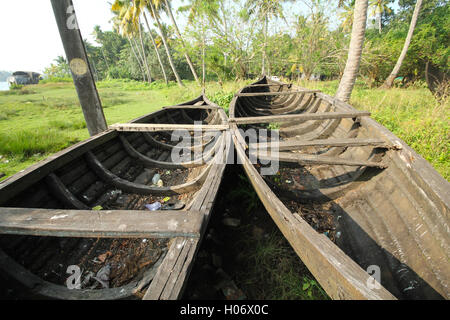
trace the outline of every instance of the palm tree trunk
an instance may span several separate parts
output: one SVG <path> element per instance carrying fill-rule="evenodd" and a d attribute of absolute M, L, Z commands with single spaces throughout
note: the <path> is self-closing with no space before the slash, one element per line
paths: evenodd
<path fill-rule="evenodd" d="M 156 53 L 164 78 L 166 84 L 168 84 L 168 80 L 166 72 L 160 56 L 158 49 L 153 36 L 151 32 L 151 29 L 146 15 L 144 11 L 143 14 L 149 33 L 150 37 Z"/>
<path fill-rule="evenodd" d="M 393 69 L 391 73 L 385 81 L 382 87 L 387 88 L 391 88 L 393 84 L 394 80 L 397 76 L 402 64 L 404 59 L 406 56 L 413 34 L 417 21 L 420 9 L 422 4 L 422 0 L 417 0 L 411 21 L 409 29 L 403 48 L 396 64 Z"/>
<path fill-rule="evenodd" d="M 205 88 L 206 69 L 205 62 L 205 29 L 204 16 L 202 16 L 202 87 Z"/>
<path fill-rule="evenodd" d="M 364 42 L 365 33 L 367 16 L 368 0 L 356 0 L 355 4 L 354 15 L 351 37 L 348 56 L 343 76 L 342 77 L 335 97 L 340 100 L 347 102 L 349 101 L 355 82 L 358 74 Z"/>
<path fill-rule="evenodd" d="M 192 62 L 190 57 L 188 53 L 187 54 L 187 49 L 183 38 L 175 20 L 171 9 L 170 2 L 167 0 L 165 0 L 167 12 L 173 24 L 176 33 L 180 40 L 184 50 L 185 50 L 184 54 L 187 62 L 195 79 L 197 83 L 199 83 L 199 79 Z"/>
<path fill-rule="evenodd" d="M 267 14 L 264 19 L 264 26 L 263 24 L 264 32 L 263 30 L 264 35 L 264 39 L 262 57 L 262 76 L 266 75 L 265 65 L 266 53 L 267 32 Z"/>
<path fill-rule="evenodd" d="M 161 34 L 161 38 L 166 51 L 166 53 L 168 57 L 169 63 L 176 78 L 177 82 L 180 87 L 184 87 L 184 85 L 175 67 L 171 57 L 170 50 L 167 43 L 163 29 L 159 20 L 155 9 L 153 4 L 150 0 L 149 2 L 149 6 L 152 12 L 152 15 L 157 23 L 159 29 Z"/>
<path fill-rule="evenodd" d="M 377 18 L 378 26 L 379 34 L 383 33 L 382 32 L 382 23 L 381 21 L 382 17 L 381 12 L 378 12 L 377 14 Z"/>
<path fill-rule="evenodd" d="M 151 83 L 152 81 L 150 69 L 147 57 L 145 53 L 145 49 L 143 40 L 141 24 L 140 25 L 140 20 L 138 20 L 139 27 L 138 25 L 139 33 L 139 35 L 140 43 L 143 55 L 143 59 L 147 73 L 148 78 L 148 82 Z"/>
<path fill-rule="evenodd" d="M 270 75 L 270 69 L 271 65 L 270 64 L 270 60 L 267 54 L 268 40 L 268 26 L 269 22 L 268 17 L 266 22 L 265 39 L 265 59 L 267 67 L 266 68 L 267 75 Z"/>
<path fill-rule="evenodd" d="M 137 44 L 135 39 L 133 37 L 134 45 L 136 46 L 136 50 L 135 47 L 134 48 L 133 43 L 129 37 L 128 38 L 129 42 L 133 52 L 137 60 L 142 73 L 143 81 L 146 82 L 145 69 L 143 65 L 142 56 L 139 50 L 139 48 Z"/>

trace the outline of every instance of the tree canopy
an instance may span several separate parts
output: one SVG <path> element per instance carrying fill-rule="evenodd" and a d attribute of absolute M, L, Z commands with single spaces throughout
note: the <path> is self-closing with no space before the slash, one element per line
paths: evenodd
<path fill-rule="evenodd" d="M 166 72 L 168 80 L 185 79 L 192 80 L 204 71 L 206 79 L 220 81 L 258 76 L 263 73 L 293 78 L 338 79 L 342 76 L 346 61 L 352 25 L 355 0 L 312 0 L 292 1 L 260 0 L 256 1 L 236 0 L 184 0 L 180 7 L 172 9 L 169 0 L 115 0 L 110 9 L 116 14 L 114 21 L 115 31 L 103 31 L 97 26 L 93 31 L 96 40 L 95 44 L 86 44 L 89 58 L 98 79 L 119 78 L 163 80 Z M 415 6 L 416 0 L 369 0 L 368 24 L 358 77 L 370 86 L 379 86 L 388 77 L 402 50 Z M 425 80 L 425 65 L 429 63 L 447 73 L 450 68 L 449 54 L 450 14 L 450 4 L 443 0 L 428 0 L 423 3 L 409 48 L 398 74 L 404 84 Z M 65 61 L 59 60 L 48 69 L 50 73 L 62 75 L 65 71 Z M 144 27 L 144 14 L 148 24 Z M 149 72 L 144 71 L 147 62 Z"/>

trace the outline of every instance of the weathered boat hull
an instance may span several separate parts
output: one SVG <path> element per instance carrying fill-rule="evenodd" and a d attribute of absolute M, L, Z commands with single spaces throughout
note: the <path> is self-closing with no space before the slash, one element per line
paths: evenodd
<path fill-rule="evenodd" d="M 397 137 L 375 121 L 346 104 L 322 93 L 286 85 L 264 78 L 253 85 L 242 89 L 230 105 L 230 125 L 238 154 L 251 181 L 267 210 L 300 257 L 331 297 L 335 299 L 448 299 L 450 295 L 448 286 L 450 277 L 449 254 L 449 229 L 450 185 L 425 160 Z M 280 137 L 279 150 L 280 170 L 277 177 L 263 176 L 259 173 L 261 164 L 254 165 L 249 160 L 251 144 L 246 144 L 238 127 L 270 122 L 281 123 L 279 130 Z M 382 286 L 378 288 L 366 271 L 378 274 Z M 320 227 L 323 216 L 333 222 L 325 232 Z M 266 147 L 270 144 L 260 142 L 255 148 Z M 271 91 L 269 96 L 254 93 Z M 275 160 L 263 154 L 260 159 Z"/>
<path fill-rule="evenodd" d="M 211 127 L 227 127 L 227 117 L 223 110 L 203 96 L 183 104 L 166 108 L 133 120 L 129 125 L 142 125 L 141 131 L 111 129 L 64 150 L 0 183 L 0 279 L 4 280 L 0 290 L 4 298 L 97 299 L 176 299 L 180 297 L 208 221 L 225 166 L 224 157 L 228 154 L 231 138 L 222 131 L 215 130 L 215 136 L 200 133 L 192 138 L 193 146 L 178 146 L 179 141 L 170 141 L 174 128 L 188 127 L 197 121 Z M 70 266 L 80 267 L 83 277 L 92 287 L 83 284 L 78 290 L 70 289 L 65 282 L 72 272 L 66 273 Z M 105 288 L 86 276 L 87 270 L 98 272 L 108 264 L 110 288 Z M 168 210 L 147 211 L 144 205 L 167 201 L 167 196 L 177 201 L 167 205 Z M 180 161 L 174 160 L 173 155 L 184 150 L 187 156 Z M 151 180 L 159 173 L 163 185 L 155 185 Z"/>

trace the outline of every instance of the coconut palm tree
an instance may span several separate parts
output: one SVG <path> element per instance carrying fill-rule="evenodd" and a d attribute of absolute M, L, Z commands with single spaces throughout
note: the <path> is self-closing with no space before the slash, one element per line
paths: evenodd
<path fill-rule="evenodd" d="M 170 51 L 169 45 L 168 45 L 165 33 L 160 21 L 159 11 L 163 10 L 163 3 L 159 0 L 140 0 L 147 2 L 147 8 L 151 16 L 157 24 L 166 53 L 172 70 L 176 78 L 177 82 L 179 86 L 184 87 L 184 85 L 174 65 Z"/>
<path fill-rule="evenodd" d="M 139 20 L 134 13 L 135 8 L 132 2 L 128 0 L 115 0 L 111 7 L 111 11 L 116 15 L 113 19 L 114 23 L 114 29 L 120 34 L 128 39 L 133 52 L 137 59 L 138 55 L 139 57 L 138 61 L 140 65 L 146 72 L 148 81 L 151 82 L 151 78 L 150 69 L 145 52 L 142 36 L 141 27 Z M 136 34 L 139 34 L 140 42 L 141 45 L 140 48 L 136 40 Z M 136 52 L 133 46 L 133 42 L 136 48 Z M 145 71 L 144 73 L 144 82 L 145 80 Z"/>
<path fill-rule="evenodd" d="M 115 1 L 112 5 L 111 10 L 115 15 L 112 19 L 113 25 L 113 30 L 127 39 L 129 43 L 131 50 L 137 61 L 140 69 L 142 73 L 142 77 L 143 81 L 146 81 L 145 70 L 142 62 L 138 54 L 139 48 L 135 49 L 135 47 L 131 38 L 132 36 L 131 27 L 122 24 L 124 12 L 126 12 L 125 4 L 119 1 Z"/>
<path fill-rule="evenodd" d="M 149 35 L 155 50 L 157 57 L 159 63 L 163 74 L 164 79 L 166 84 L 168 84 L 168 80 L 164 65 L 161 59 L 160 53 L 159 53 L 157 44 L 156 43 L 152 33 L 152 29 L 151 29 L 146 15 L 144 11 L 143 13 L 144 19 L 146 23 L 147 27 L 149 31 Z"/>
<path fill-rule="evenodd" d="M 403 48 L 395 66 L 394 67 L 391 73 L 385 81 L 383 85 L 384 88 L 391 88 L 393 84 L 394 80 L 397 76 L 402 64 L 404 59 L 406 56 L 414 31 L 422 4 L 422 0 L 417 0 L 411 21 L 406 39 Z"/>
<path fill-rule="evenodd" d="M 263 23 L 263 35 L 264 39 L 262 51 L 262 75 L 266 74 L 266 69 L 267 51 L 266 53 L 267 46 L 268 28 L 269 20 L 274 17 L 280 17 L 284 19 L 281 3 L 283 1 L 277 0 L 247 0 L 245 6 L 248 11 L 248 15 L 256 15 L 257 19 Z M 268 69 L 267 73 L 270 73 Z"/>
<path fill-rule="evenodd" d="M 352 31 L 347 61 L 337 92 L 335 96 L 336 98 L 346 102 L 349 101 L 356 79 L 359 69 L 364 42 L 366 25 L 368 4 L 368 0 L 356 0 L 355 4 Z"/>
<path fill-rule="evenodd" d="M 369 5 L 372 9 L 371 15 L 375 17 L 378 24 L 378 28 L 380 35 L 382 31 L 382 16 L 383 12 L 391 13 L 391 9 L 387 5 L 389 1 L 387 0 L 371 0 L 369 4 Z"/>
<path fill-rule="evenodd" d="M 342 9 L 341 10 L 338 14 L 339 17 L 342 22 L 340 26 L 344 30 L 342 31 L 347 31 L 351 30 L 351 27 L 353 23 L 354 10 L 355 0 L 351 1 L 347 2 L 343 2 L 338 6 Z"/>
<path fill-rule="evenodd" d="M 145 9 L 147 8 L 148 4 L 148 0 L 133 0 L 134 5 L 134 9 L 133 13 L 137 20 L 142 15 L 144 18 L 146 25 L 148 29 L 150 38 L 157 56 L 158 61 L 160 65 L 166 85 L 168 81 L 167 75 L 158 50 L 158 46 L 157 46 L 154 38 L 152 32 L 152 30 L 148 21 L 147 16 L 145 13 Z"/>
<path fill-rule="evenodd" d="M 189 5 L 184 6 L 177 9 L 182 12 L 188 12 L 188 23 L 192 24 L 195 18 L 199 19 L 201 24 L 202 52 L 202 86 L 206 85 L 205 84 L 206 76 L 206 61 L 205 63 L 206 55 L 206 24 L 209 19 L 212 24 L 214 19 L 218 18 L 218 9 L 219 5 L 217 0 L 191 0 Z"/>
<path fill-rule="evenodd" d="M 187 62 L 194 77 L 197 83 L 199 83 L 199 79 L 194 67 L 191 59 L 187 51 L 187 49 L 183 38 L 177 24 L 172 12 L 171 6 L 169 0 L 164 0 L 165 2 L 165 7 L 168 15 L 171 20 L 174 27 L 176 33 L 179 38 L 184 50 L 184 54 Z"/>
<path fill-rule="evenodd" d="M 148 77 L 148 82 L 151 83 L 152 81 L 151 74 L 151 70 L 149 65 L 147 56 L 145 53 L 145 49 L 143 39 L 142 31 L 142 27 L 140 22 L 140 18 L 138 15 L 136 22 L 137 20 L 138 26 L 138 30 L 140 43 L 143 55 L 143 60 L 147 71 Z"/>

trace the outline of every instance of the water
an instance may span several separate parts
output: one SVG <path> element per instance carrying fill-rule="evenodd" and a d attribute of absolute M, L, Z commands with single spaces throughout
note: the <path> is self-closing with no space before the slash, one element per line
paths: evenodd
<path fill-rule="evenodd" d="M 4 91 L 9 90 L 9 87 L 7 82 L 0 82 L 0 91 Z"/>

